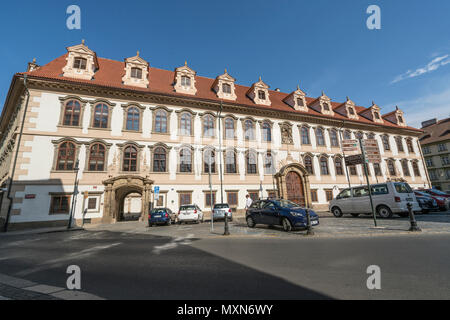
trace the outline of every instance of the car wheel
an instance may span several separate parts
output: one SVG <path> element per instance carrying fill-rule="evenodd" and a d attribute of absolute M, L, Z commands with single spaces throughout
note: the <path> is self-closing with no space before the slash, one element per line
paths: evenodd
<path fill-rule="evenodd" d="M 292 230 L 292 225 L 290 221 L 286 218 L 283 218 L 282 222 L 283 230 L 286 232 L 288 232 Z"/>
<path fill-rule="evenodd" d="M 248 216 L 246 220 L 247 222 L 247 226 L 250 228 L 254 228 L 256 224 L 253 218 L 249 216 L 249 218 Z"/>
<path fill-rule="evenodd" d="M 333 215 L 337 218 L 339 218 L 343 216 L 343 214 L 340 208 L 336 207 L 333 207 L 332 211 Z"/>
<path fill-rule="evenodd" d="M 359 215 L 359 213 L 352 213 L 350 214 L 354 217 L 358 217 Z"/>
<path fill-rule="evenodd" d="M 377 212 L 380 217 L 384 219 L 389 218 L 390 218 L 394 215 L 393 214 L 389 207 L 382 205 L 384 206 L 380 206 L 377 208 Z"/>

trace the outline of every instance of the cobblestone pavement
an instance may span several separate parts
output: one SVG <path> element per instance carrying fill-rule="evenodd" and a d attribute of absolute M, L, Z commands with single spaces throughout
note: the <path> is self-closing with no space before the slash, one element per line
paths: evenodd
<path fill-rule="evenodd" d="M 374 227 L 374 222 L 371 216 L 362 216 L 358 217 L 346 216 L 342 218 L 334 218 L 330 213 L 321 213 L 320 225 L 314 228 L 314 237 L 358 237 L 392 235 L 412 235 L 409 231 L 410 223 L 408 218 L 404 218 L 394 217 L 390 219 L 377 219 L 377 228 Z M 215 222 L 213 231 L 210 222 L 199 224 L 189 224 L 166 226 L 162 226 L 149 228 L 145 222 L 126 222 L 109 225 L 86 225 L 85 228 L 92 230 L 104 230 L 116 232 L 135 233 L 143 233 L 158 236 L 164 236 L 184 238 L 207 238 L 222 237 L 224 229 L 224 222 Z M 239 218 L 230 223 L 230 229 L 231 237 L 241 237 L 288 238 L 297 237 L 305 235 L 306 231 L 295 231 L 287 233 L 282 231 L 280 227 L 257 226 L 254 230 L 247 227 L 243 218 Z M 425 215 L 417 215 L 416 218 L 418 225 L 422 230 L 421 234 L 450 234 L 450 211 L 445 212 L 438 212 Z"/>

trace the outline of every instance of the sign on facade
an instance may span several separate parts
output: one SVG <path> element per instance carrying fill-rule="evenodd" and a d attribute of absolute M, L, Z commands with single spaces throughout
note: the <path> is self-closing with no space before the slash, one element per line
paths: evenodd
<path fill-rule="evenodd" d="M 345 157 L 345 163 L 347 166 L 351 166 L 361 164 L 363 164 L 363 156 L 360 154 L 356 155 L 354 155 Z"/>
<path fill-rule="evenodd" d="M 159 186 L 155 186 L 154 193 L 154 198 L 156 201 L 159 200 L 160 191 L 160 187 Z"/>
<path fill-rule="evenodd" d="M 359 149 L 359 141 L 356 139 L 346 139 L 342 141 L 342 148 L 344 152 L 349 152 L 358 151 Z"/>
<path fill-rule="evenodd" d="M 381 163 L 381 154 L 379 148 L 378 143 L 376 139 L 365 139 L 367 140 L 363 140 L 363 144 L 366 157 L 366 158 L 369 163 Z"/>

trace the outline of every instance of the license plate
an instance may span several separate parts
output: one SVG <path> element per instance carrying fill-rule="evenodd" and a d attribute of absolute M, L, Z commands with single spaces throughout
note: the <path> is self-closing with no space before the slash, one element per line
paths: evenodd
<path fill-rule="evenodd" d="M 311 221 L 312 226 L 313 225 L 317 225 L 318 223 L 318 221 Z"/>
<path fill-rule="evenodd" d="M 161 218 L 163 216 L 159 215 L 155 215 L 157 216 L 154 216 L 154 218 Z"/>
<path fill-rule="evenodd" d="M 406 198 L 406 201 L 413 201 L 413 198 Z"/>

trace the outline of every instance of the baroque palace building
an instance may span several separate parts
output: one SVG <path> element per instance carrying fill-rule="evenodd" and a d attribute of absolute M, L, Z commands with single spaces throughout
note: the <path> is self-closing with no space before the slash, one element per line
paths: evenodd
<path fill-rule="evenodd" d="M 74 216 L 77 222 L 106 223 L 120 221 L 133 204 L 143 219 L 151 206 L 165 206 L 176 212 L 181 204 L 195 203 L 208 213 L 210 206 L 209 170 L 212 172 L 212 202 L 228 202 L 238 213 L 244 210 L 246 193 L 253 198 L 280 197 L 319 209 L 326 209 L 330 199 L 349 184 L 358 185 L 366 183 L 361 164 L 346 170 L 340 140 L 352 138 L 374 138 L 378 141 L 383 160 L 381 164 L 369 165 L 371 183 L 403 178 L 414 187 L 429 186 L 418 139 L 423 131 L 407 126 L 401 109 L 382 115 L 375 102 L 368 108 L 355 105 L 349 98 L 344 102 L 334 102 L 324 94 L 317 98 L 308 98 L 299 87 L 290 94 L 271 89 L 260 79 L 249 87 L 240 85 L 226 71 L 214 79 L 199 76 L 186 63 L 172 71 L 154 68 L 138 54 L 121 62 L 100 58 L 83 43 L 68 48 L 67 53 L 43 66 L 38 66 L 35 61 L 29 63 L 27 72 L 14 75 L 1 116 L 0 182 L 2 186 L 1 203 L 1 222 L 5 221 L 10 201 L 7 195 L 17 148 L 18 154 L 10 197 L 12 201 L 10 224 L 12 228 L 41 227 L 67 224 L 76 177 L 75 168 L 79 161 L 78 179 L 79 183 Z M 156 200 L 153 192 L 155 185 L 160 188 L 160 196 Z M 25 126 L 20 136 L 22 118 Z M 220 173 L 223 178 L 223 188 L 220 183 Z"/>

